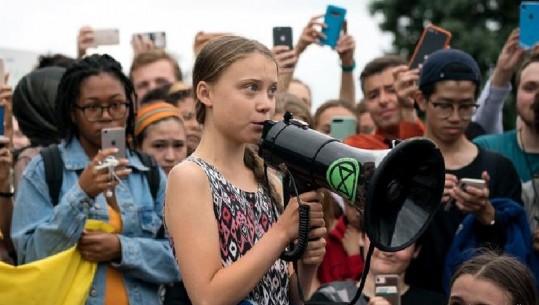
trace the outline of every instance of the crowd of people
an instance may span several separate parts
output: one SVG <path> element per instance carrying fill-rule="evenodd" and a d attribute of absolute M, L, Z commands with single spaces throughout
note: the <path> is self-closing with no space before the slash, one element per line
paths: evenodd
<path fill-rule="evenodd" d="M 356 48 L 354 37 L 344 27 L 334 51 L 338 54 L 342 70 L 339 95 L 312 110 L 312 92 L 307 83 L 293 77 L 300 56 L 324 37 L 322 16 L 310 18 L 293 50 L 286 46 L 268 47 L 252 39 L 220 33 L 199 33 L 195 38 L 192 77 L 185 77 L 175 58 L 143 37 L 135 37 L 132 45 L 135 54 L 127 74 L 117 60 L 105 54 L 87 55 L 87 49 L 94 46 L 92 27 L 81 27 L 77 40 L 78 59 L 61 55 L 43 56 L 34 70 L 23 77 L 14 88 L 0 84 L 0 106 L 4 108 L 4 135 L 0 137 L 0 258 L 5 264 L 20 266 L 42 261 L 75 246 L 82 259 L 97 266 L 84 304 L 326 304 L 352 301 L 360 284 L 365 287 L 357 304 L 382 305 L 390 302 L 377 294 L 376 275 L 396 275 L 401 305 L 424 304 L 538 304 L 539 245 L 539 44 L 527 51 L 519 46 L 519 29 L 515 29 L 506 40 L 492 73 L 485 82 L 475 59 L 463 50 L 447 48 L 430 54 L 419 69 L 409 69 L 406 59 L 393 55 L 379 56 L 365 64 L 358 80 L 354 79 Z M 334 117 L 354 119 L 356 131 L 341 141 L 353 147 L 370 150 L 391 149 L 393 141 L 423 136 L 436 144 L 444 158 L 445 176 L 443 195 L 432 221 L 417 241 L 397 253 L 375 249 L 366 273 L 366 253 L 371 241 L 364 230 L 363 211 L 327 188 L 287 195 L 278 169 L 267 171 L 256 151 L 266 120 L 281 120 L 287 111 L 322 134 L 331 135 Z M 295 264 L 282 259 L 282 252 L 299 237 L 301 207 L 309 207 L 309 237 L 305 252 Z M 120 150 L 102 147 L 102 130 L 111 128 L 125 130 L 125 154 L 109 162 Z M 506 96 L 514 92 L 518 129 L 503 131 L 502 109 Z M 110 231 L 89 230 L 87 224 L 94 219 L 110 225 Z M 461 178 L 483 179 L 484 186 L 460 185 Z M 355 86 L 363 93 L 358 100 Z"/>

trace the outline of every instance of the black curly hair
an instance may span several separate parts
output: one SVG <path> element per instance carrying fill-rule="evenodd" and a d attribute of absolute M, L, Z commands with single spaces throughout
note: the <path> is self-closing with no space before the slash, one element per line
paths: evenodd
<path fill-rule="evenodd" d="M 82 82 L 89 77 L 98 75 L 101 73 L 107 73 L 120 81 L 124 87 L 127 100 L 129 104 L 126 131 L 126 136 L 134 140 L 135 104 L 136 97 L 133 85 L 129 78 L 123 73 L 121 64 L 108 54 L 99 55 L 98 53 L 84 58 L 73 63 L 64 73 L 59 84 L 56 101 L 56 113 L 57 125 L 64 139 L 69 143 L 74 137 L 79 137 L 79 131 L 78 127 L 71 119 L 71 114 L 75 109 L 75 102 L 79 97 Z"/>

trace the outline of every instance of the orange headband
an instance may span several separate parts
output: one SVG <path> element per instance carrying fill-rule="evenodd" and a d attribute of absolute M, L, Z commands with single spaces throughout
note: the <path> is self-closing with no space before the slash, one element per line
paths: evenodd
<path fill-rule="evenodd" d="M 170 117 L 175 117 L 181 120 L 178 108 L 168 103 L 164 102 L 152 102 L 152 103 L 142 106 L 139 110 L 136 117 L 135 126 L 135 136 L 137 136 L 143 132 L 145 128 L 154 123 L 163 119 Z"/>

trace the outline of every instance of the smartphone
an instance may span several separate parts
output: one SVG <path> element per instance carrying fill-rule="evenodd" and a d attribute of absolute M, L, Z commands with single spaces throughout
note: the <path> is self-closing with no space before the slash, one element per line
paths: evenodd
<path fill-rule="evenodd" d="M 520 32 L 520 39 L 519 43 L 521 47 L 526 48 L 530 48 L 539 42 L 539 2 L 533 1 L 525 1 L 520 4 L 520 18 L 519 22 Z"/>
<path fill-rule="evenodd" d="M 344 139 L 357 133 L 357 119 L 352 116 L 337 116 L 332 118 L 330 128 L 330 136 L 341 141 Z"/>
<path fill-rule="evenodd" d="M 458 184 L 461 189 L 465 189 L 466 186 L 472 186 L 479 189 L 484 188 L 486 187 L 486 183 L 485 180 L 481 179 L 463 178 L 462 177 L 459 181 L 459 184 Z"/>
<path fill-rule="evenodd" d="M 118 45 L 120 42 L 119 33 L 119 29 L 113 28 L 109 28 L 111 29 L 94 29 L 94 43 L 96 46 L 103 45 Z"/>
<path fill-rule="evenodd" d="M 324 39 L 320 39 L 320 42 L 325 45 L 335 48 L 341 32 L 343 25 L 345 21 L 346 9 L 336 6 L 328 5 L 325 16 L 324 23 L 328 26 L 321 31 L 327 37 Z"/>
<path fill-rule="evenodd" d="M 375 296 L 379 296 L 384 298 L 392 305 L 401 305 L 400 291 L 398 283 L 399 283 L 399 275 L 375 275 Z"/>
<path fill-rule="evenodd" d="M 273 44 L 274 46 L 283 45 L 288 46 L 291 51 L 293 48 L 293 43 L 292 28 L 290 27 L 273 27 Z"/>
<path fill-rule="evenodd" d="M 166 33 L 164 32 L 148 32 L 146 33 L 139 33 L 133 34 L 133 38 L 138 35 L 145 37 L 151 41 L 156 48 L 160 48 L 164 49 L 166 46 Z"/>
<path fill-rule="evenodd" d="M 452 34 L 448 31 L 442 28 L 438 27 L 434 25 L 428 25 L 424 30 L 416 46 L 412 56 L 409 62 L 409 68 L 412 69 L 418 68 L 420 64 L 422 64 L 425 59 L 425 56 L 429 55 L 438 50 L 448 47 L 452 37 Z"/>
<path fill-rule="evenodd" d="M 117 148 L 118 152 L 114 156 L 118 159 L 126 157 L 126 139 L 125 130 L 122 126 L 118 128 L 106 128 L 101 130 L 101 146 L 103 149 L 113 147 Z"/>

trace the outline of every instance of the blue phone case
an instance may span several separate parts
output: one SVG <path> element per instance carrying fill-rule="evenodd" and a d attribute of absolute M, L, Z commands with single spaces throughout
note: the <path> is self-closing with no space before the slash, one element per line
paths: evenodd
<path fill-rule="evenodd" d="M 326 39 L 320 39 L 320 42 L 333 48 L 335 48 L 340 35 L 341 30 L 345 20 L 346 9 L 337 6 L 329 5 L 326 11 L 324 23 L 328 26 L 321 31 L 326 37 Z"/>
<path fill-rule="evenodd" d="M 539 42 L 539 2 L 529 2 L 523 1 L 520 6 L 520 46 L 524 48 L 530 48 Z"/>

